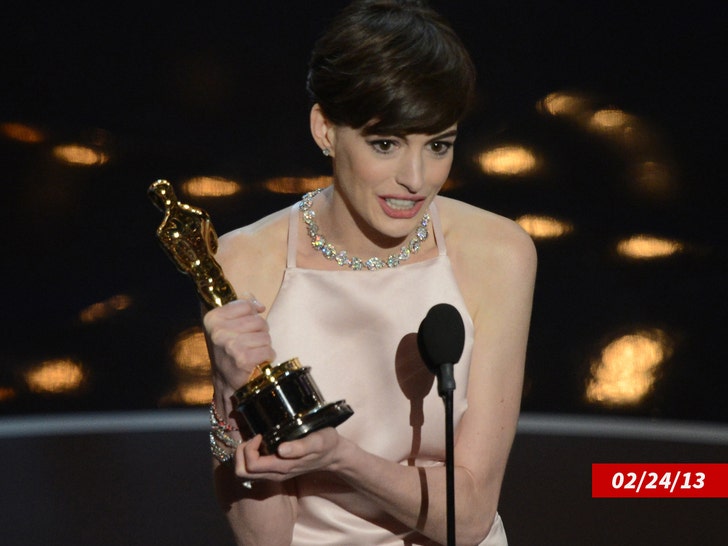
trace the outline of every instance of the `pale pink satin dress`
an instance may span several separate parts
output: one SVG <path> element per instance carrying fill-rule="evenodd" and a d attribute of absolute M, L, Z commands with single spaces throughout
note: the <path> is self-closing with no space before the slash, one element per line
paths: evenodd
<path fill-rule="evenodd" d="M 430 212 L 439 255 L 430 260 L 374 271 L 354 271 L 344 268 L 334 271 L 302 269 L 296 266 L 296 245 L 298 229 L 304 229 L 297 204 L 291 208 L 287 265 L 282 285 L 268 315 L 274 347 L 280 361 L 298 356 L 303 366 L 310 366 L 312 376 L 327 403 L 343 399 L 354 409 L 354 415 L 337 428 L 339 432 L 369 452 L 404 465 L 443 465 L 445 457 L 445 409 L 435 379 L 421 360 L 416 344 L 416 332 L 431 306 L 445 302 L 454 305 L 463 317 L 466 334 L 465 347 L 460 361 L 454 368 L 456 383 L 453 406 L 456 426 L 467 407 L 466 393 L 473 339 L 473 325 L 452 271 L 436 207 L 432 206 Z M 433 543 L 404 526 L 330 474 L 318 472 L 296 478 L 298 513 L 292 542 L 293 546 L 356 545 L 424 545 Z M 500 546 L 507 543 L 500 517 L 496 516 L 490 534 L 481 545 Z"/>

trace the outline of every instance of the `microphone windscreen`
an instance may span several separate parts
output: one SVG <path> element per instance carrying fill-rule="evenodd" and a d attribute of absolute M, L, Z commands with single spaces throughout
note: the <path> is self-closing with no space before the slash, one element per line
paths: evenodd
<path fill-rule="evenodd" d="M 454 364 L 459 361 L 463 351 L 465 335 L 462 317 L 456 308 L 450 304 L 442 303 L 434 306 L 430 309 L 421 324 L 418 333 L 418 346 L 421 354 L 430 371 L 435 373 L 440 366 L 447 363 Z"/>

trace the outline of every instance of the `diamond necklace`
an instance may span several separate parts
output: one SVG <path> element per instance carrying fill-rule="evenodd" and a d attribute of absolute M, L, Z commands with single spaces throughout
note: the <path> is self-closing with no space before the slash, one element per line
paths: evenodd
<path fill-rule="evenodd" d="M 346 267 L 356 271 L 367 269 L 371 271 L 381 269 L 385 267 L 394 268 L 420 250 L 421 244 L 428 236 L 428 225 L 430 221 L 429 211 L 425 213 L 412 238 L 407 245 L 401 247 L 399 253 L 390 255 L 385 261 L 377 257 L 372 257 L 365 261 L 353 256 L 349 256 L 346 250 L 337 251 L 333 244 L 327 242 L 324 236 L 319 233 L 319 228 L 315 221 L 315 213 L 312 209 L 313 198 L 324 189 L 320 188 L 304 194 L 299 206 L 310 237 L 312 246 L 321 252 L 324 257 L 330 260 L 334 260 L 339 266 Z"/>

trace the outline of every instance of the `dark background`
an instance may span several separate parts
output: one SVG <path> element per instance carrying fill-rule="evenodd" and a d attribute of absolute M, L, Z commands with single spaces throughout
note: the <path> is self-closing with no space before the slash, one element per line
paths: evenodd
<path fill-rule="evenodd" d="M 162 217 L 145 196 L 150 182 L 165 177 L 178 186 L 193 176 L 215 176 L 240 182 L 244 190 L 235 197 L 194 201 L 209 211 L 221 233 L 292 203 L 299 195 L 269 192 L 264 182 L 276 178 L 328 175 L 328 165 L 308 135 L 308 105 L 304 90 L 307 57 L 314 40 L 343 1 L 132 3 L 117 4 L 4 2 L 0 22 L 0 230 L 3 254 L 0 281 L 5 297 L 0 342 L 0 518 L 3 545 L 231 544 L 231 536 L 212 494 L 204 401 L 186 403 L 170 396 L 183 379 L 171 356 L 178 335 L 200 324 L 192 283 L 174 270 L 153 236 Z M 725 160 L 724 3 L 600 2 L 497 2 L 470 0 L 433 3 L 450 19 L 470 49 L 479 71 L 479 107 L 461 127 L 450 195 L 513 218 L 526 214 L 546 214 L 569 221 L 575 229 L 564 238 L 537 241 L 539 265 L 521 420 L 506 474 L 499 507 L 512 545 L 723 544 L 725 499 L 591 499 L 592 462 L 725 462 L 728 431 L 726 320 Z M 593 364 L 607 344 L 625 335 L 658 330 L 664 332 L 671 348 L 658 367 L 651 389 L 636 403 L 605 406 L 584 397 Z M 472 159 L 480 150 L 516 143 L 537 151 L 543 163 L 535 173 L 508 177 L 483 174 Z M 684 252 L 656 260 L 627 260 L 613 252 L 616 241 L 641 232 L 682 242 Z M 56 360 L 79 362 L 86 378 L 79 389 L 38 392 L 30 388 L 29 372 Z M 54 148 L 71 142 L 108 154 L 104 165 L 74 166 L 55 159 Z M 603 108 L 627 113 L 629 125 L 611 132 L 590 130 L 584 119 Z M 581 98 L 578 116 L 550 116 L 543 112 L 544 97 L 561 92 Z M 31 142 L 12 138 L 11 123 L 32 128 L 39 137 Z M 639 167 L 648 162 L 658 167 L 652 186 L 641 183 Z M 100 304 L 109 312 L 88 323 L 81 317 Z"/>
<path fill-rule="evenodd" d="M 1 414 L 151 409 L 170 404 L 163 399 L 177 381 L 169 353 L 176 334 L 199 323 L 192 285 L 172 267 L 153 237 L 161 216 L 144 195 L 149 184 L 160 177 L 177 183 L 194 176 L 217 176 L 239 181 L 245 190 L 239 197 L 202 201 L 221 233 L 293 202 L 298 196 L 268 192 L 261 183 L 270 178 L 328 175 L 327 166 L 309 136 L 304 86 L 308 51 L 325 24 L 343 1 L 269 2 L 126 3 L 119 5 L 9 3 L 0 24 L 0 123 L 27 123 L 44 134 L 42 141 L 30 144 L 0 135 L 3 265 L 0 275 L 6 298 L 0 357 Z M 537 242 L 540 260 L 523 406 L 525 412 L 617 415 L 726 423 L 728 419 L 726 356 L 726 245 L 722 188 L 725 87 L 721 32 L 725 25 L 723 3 L 702 1 L 669 6 L 656 2 L 437 2 L 470 49 L 479 71 L 479 105 L 462 128 L 453 175 L 459 182 L 450 195 L 514 218 L 527 212 L 567 218 L 576 228 L 567 238 Z M 668 333 L 674 350 L 661 365 L 652 390 L 638 404 L 605 407 L 585 401 L 591 363 L 608 341 L 637 330 L 655 328 Z M 610 140 L 569 120 L 542 114 L 537 105 L 553 92 L 577 92 L 595 109 L 618 108 L 636 119 L 641 140 Z M 516 142 L 538 149 L 547 167 L 532 175 L 507 178 L 482 174 L 471 159 L 483 147 Z M 23 375 L 40 361 L 67 357 L 82 362 L 88 374 L 87 388 L 74 393 L 38 394 L 30 391 Z M 646 261 L 624 261 L 612 251 L 618 238 L 644 232 L 684 242 L 687 250 L 670 258 Z M 54 145 L 79 142 L 108 152 L 109 162 L 95 167 L 66 166 L 52 157 Z M 647 159 L 660 162 L 668 182 L 660 193 L 647 194 L 634 190 L 634 167 Z M 83 309 L 119 294 L 131 297 L 131 306 L 89 325 L 78 320 Z"/>

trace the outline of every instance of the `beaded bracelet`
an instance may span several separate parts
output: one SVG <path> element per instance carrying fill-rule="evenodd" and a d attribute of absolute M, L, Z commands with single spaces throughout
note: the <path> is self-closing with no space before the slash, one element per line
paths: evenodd
<path fill-rule="evenodd" d="M 231 437 L 228 432 L 239 430 L 228 424 L 219 417 L 213 400 L 210 405 L 210 419 L 211 429 L 209 436 L 210 447 L 212 455 L 219 461 L 224 464 L 230 463 L 234 457 L 236 449 L 242 442 Z"/>
<path fill-rule="evenodd" d="M 210 405 L 210 418 L 211 430 L 209 434 L 209 442 L 212 455 L 222 464 L 228 464 L 233 462 L 236 450 L 242 441 L 233 438 L 227 433 L 240 430 L 228 424 L 219 416 L 213 399 Z M 253 485 L 253 480 L 242 480 L 241 485 L 247 489 L 252 489 Z M 219 442 L 231 449 L 225 449 Z"/>
<path fill-rule="evenodd" d="M 233 461 L 235 453 L 235 450 L 227 450 L 222 447 L 218 444 L 217 440 L 213 432 L 209 432 L 209 440 L 211 452 L 214 457 L 222 464 L 227 464 Z"/>
<path fill-rule="evenodd" d="M 239 431 L 239 429 L 225 422 L 223 418 L 218 413 L 214 398 L 213 398 L 211 402 L 210 407 L 211 420 L 214 419 L 216 425 L 217 425 L 229 432 L 232 431 Z"/>

